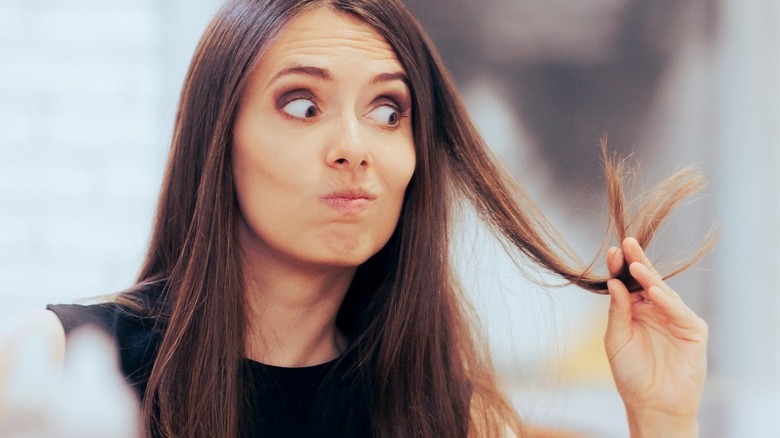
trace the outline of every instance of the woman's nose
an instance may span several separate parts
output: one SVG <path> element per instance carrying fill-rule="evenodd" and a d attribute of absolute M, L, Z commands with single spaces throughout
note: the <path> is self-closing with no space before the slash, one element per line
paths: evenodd
<path fill-rule="evenodd" d="M 373 162 L 368 145 L 360 131 L 359 122 L 356 117 L 344 117 L 338 125 L 337 131 L 333 137 L 326 159 L 329 166 L 337 168 L 354 169 L 370 166 Z"/>

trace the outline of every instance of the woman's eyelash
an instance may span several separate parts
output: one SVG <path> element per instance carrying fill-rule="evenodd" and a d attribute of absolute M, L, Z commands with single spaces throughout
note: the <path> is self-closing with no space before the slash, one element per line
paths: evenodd
<path fill-rule="evenodd" d="M 302 99 L 310 100 L 315 106 L 319 107 L 318 101 L 314 93 L 307 89 L 303 88 L 299 88 L 279 93 L 279 97 L 275 99 L 277 109 L 281 110 L 287 105 L 297 100 Z M 408 117 L 411 106 L 407 96 L 389 93 L 378 96 L 375 101 L 382 105 L 388 105 L 398 111 L 400 117 Z"/>
<path fill-rule="evenodd" d="M 303 89 L 299 89 L 291 91 L 282 93 L 276 100 L 276 105 L 279 110 L 288 104 L 296 100 L 303 99 L 311 100 L 316 106 L 317 100 L 313 93 L 307 90 Z"/>
<path fill-rule="evenodd" d="M 406 115 L 410 106 L 407 102 L 407 100 L 393 95 L 381 95 L 377 100 L 385 104 L 388 104 L 396 109 L 400 113 L 403 115 Z"/>

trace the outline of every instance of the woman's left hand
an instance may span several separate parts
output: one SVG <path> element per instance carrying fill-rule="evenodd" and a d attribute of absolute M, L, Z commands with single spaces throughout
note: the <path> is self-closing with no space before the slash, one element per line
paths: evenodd
<path fill-rule="evenodd" d="M 616 276 L 627 261 L 631 275 L 641 286 L 643 290 L 631 294 L 620 280 L 614 278 L 607 282 L 611 298 L 607 331 L 605 335 L 605 346 L 614 380 L 627 410 L 631 436 L 698 437 L 697 417 L 706 375 L 706 347 L 708 332 L 707 324 L 684 304 L 677 293 L 668 286 L 654 269 L 635 239 L 629 238 L 622 241 L 622 249 L 611 248 L 607 256 L 607 265 L 612 276 Z"/>

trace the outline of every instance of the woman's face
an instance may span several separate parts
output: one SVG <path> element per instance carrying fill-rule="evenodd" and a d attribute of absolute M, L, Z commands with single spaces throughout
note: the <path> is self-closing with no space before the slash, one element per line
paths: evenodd
<path fill-rule="evenodd" d="M 411 122 L 411 97 L 404 70 L 391 47 L 375 30 L 358 20 L 325 8 L 314 8 L 294 18 L 266 51 L 240 106 L 234 131 L 232 160 L 236 193 L 240 209 L 239 238 L 243 251 L 268 262 L 313 266 L 355 267 L 384 247 L 396 227 L 405 191 L 415 169 L 415 155 Z"/>

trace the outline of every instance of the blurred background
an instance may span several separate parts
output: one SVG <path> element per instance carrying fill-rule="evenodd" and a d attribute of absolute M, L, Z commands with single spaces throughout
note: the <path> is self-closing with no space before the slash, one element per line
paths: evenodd
<path fill-rule="evenodd" d="M 710 373 L 702 414 L 702 437 L 780 437 L 780 305 L 774 276 L 780 269 L 780 198 L 780 4 L 775 0 L 589 0 L 567 1 L 497 0 L 405 0 L 439 48 L 485 138 L 584 259 L 594 258 L 605 231 L 605 203 L 598 144 L 600 134 L 609 133 L 610 148 L 641 162 L 642 184 L 647 187 L 688 163 L 700 167 L 711 184 L 705 195 L 672 217 L 648 251 L 651 259 L 664 260 L 684 252 L 717 221 L 723 231 L 717 248 L 702 264 L 670 282 L 710 325 Z M 143 258 L 171 132 L 179 87 L 198 38 L 221 0 L 0 0 L 0 318 L 43 305 L 118 291 L 130 285 Z M 526 280 L 467 213 L 455 256 L 483 319 L 499 370 L 522 414 L 542 423 L 596 437 L 627 436 L 623 408 L 611 382 L 601 342 L 608 299 L 569 288 L 546 290 Z"/>

